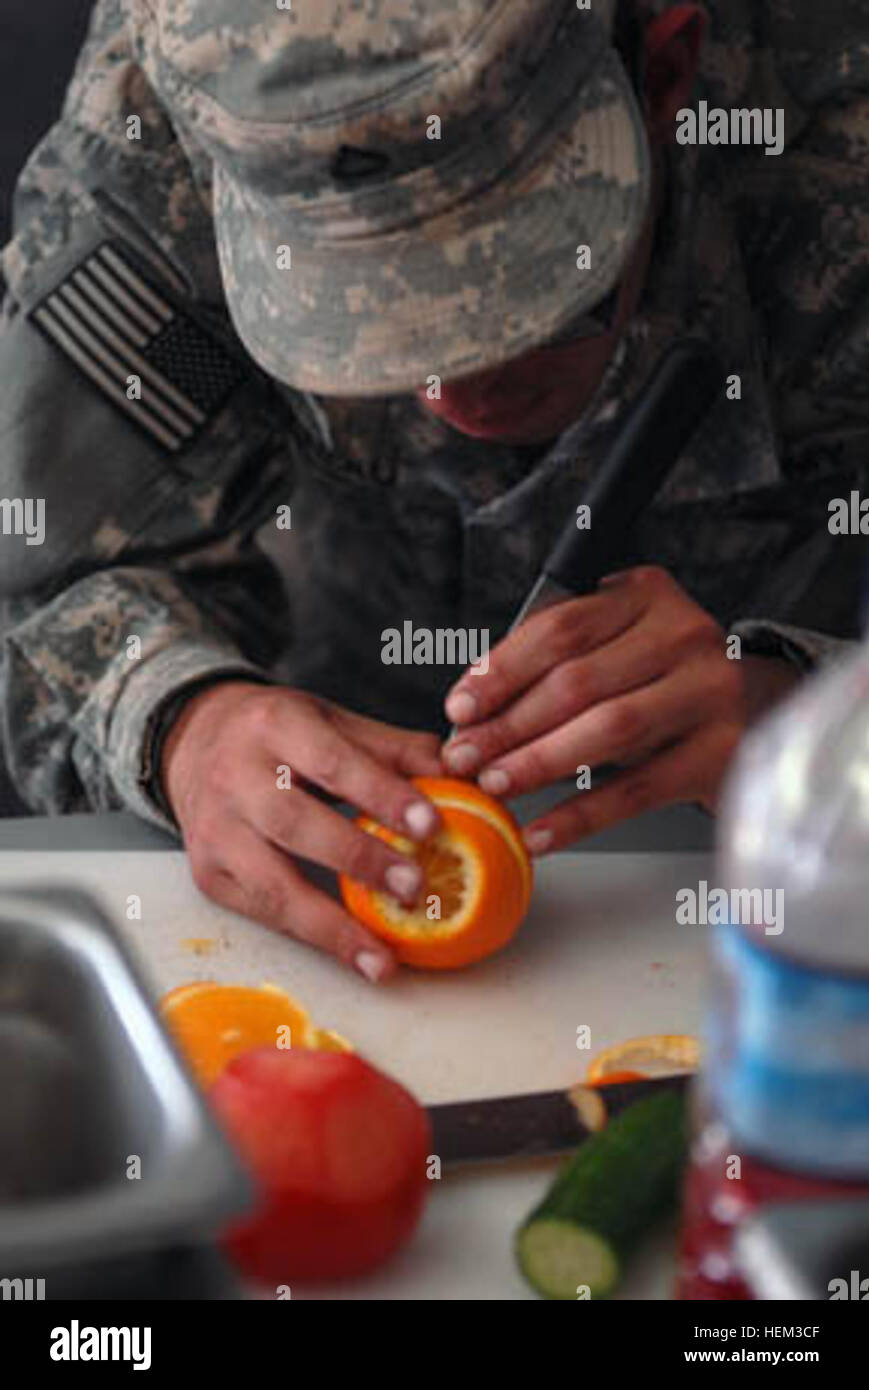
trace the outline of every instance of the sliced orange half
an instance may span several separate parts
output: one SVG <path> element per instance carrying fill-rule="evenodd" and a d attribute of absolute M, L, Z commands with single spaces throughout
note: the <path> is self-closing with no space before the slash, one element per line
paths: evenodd
<path fill-rule="evenodd" d="M 426 777 L 414 778 L 414 785 L 427 797 L 441 809 L 453 808 L 472 812 L 488 822 L 501 832 L 515 855 L 522 871 L 530 895 L 533 883 L 533 873 L 532 862 L 523 842 L 519 825 L 509 810 L 501 803 L 484 792 L 474 784 L 456 779 Z"/>
<path fill-rule="evenodd" d="M 419 778 L 413 783 L 440 809 L 442 830 L 420 845 L 364 816 L 356 823 L 417 860 L 423 872 L 424 888 L 417 905 L 409 909 L 389 895 L 342 875 L 340 883 L 343 900 L 350 913 L 377 935 L 391 943 L 399 960 L 411 965 L 431 969 L 455 969 L 481 959 L 500 949 L 513 937 L 528 910 L 534 873 L 517 824 L 507 809 L 469 783 L 445 778 Z"/>
<path fill-rule="evenodd" d="M 318 1046 L 317 1033 L 306 1011 L 291 997 L 273 985 L 257 987 L 223 985 L 207 981 L 179 987 L 165 996 L 161 1005 L 166 1023 L 201 1085 L 209 1086 L 233 1058 L 249 1050 L 263 1046 L 314 1048 Z"/>
<path fill-rule="evenodd" d="M 167 992 L 160 1000 L 160 1006 L 163 1011 L 173 1009 L 185 999 L 217 987 L 217 982 L 209 980 L 192 982 L 178 986 Z"/>
<path fill-rule="evenodd" d="M 587 1085 L 613 1079 L 620 1073 L 638 1073 L 644 1077 L 651 1077 L 695 1072 L 699 1065 L 699 1043 L 696 1037 L 686 1035 L 651 1035 L 627 1040 L 602 1051 L 589 1064 L 585 1078 Z"/>

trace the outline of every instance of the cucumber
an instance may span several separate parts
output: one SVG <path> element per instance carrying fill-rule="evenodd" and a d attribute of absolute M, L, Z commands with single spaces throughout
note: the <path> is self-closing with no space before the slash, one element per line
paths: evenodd
<path fill-rule="evenodd" d="M 617 1287 L 627 1255 L 654 1222 L 676 1206 L 688 1148 L 685 1094 L 669 1089 L 634 1103 L 584 1143 L 558 1174 L 546 1197 L 521 1226 L 516 1239 L 516 1256 L 524 1276 L 539 1293 L 548 1299 L 575 1300 L 579 1286 L 588 1286 L 591 1298 L 607 1298 Z"/>

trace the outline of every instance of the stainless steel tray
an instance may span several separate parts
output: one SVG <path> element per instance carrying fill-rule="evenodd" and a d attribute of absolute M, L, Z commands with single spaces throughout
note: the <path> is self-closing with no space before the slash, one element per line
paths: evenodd
<path fill-rule="evenodd" d="M 0 895 L 0 1277 L 49 1274 L 52 1269 L 203 1242 L 248 1205 L 252 1189 L 246 1174 L 217 1127 L 160 1022 L 133 960 L 99 909 L 77 889 L 22 887 Z M 129 1177 L 139 1158 L 141 1177 Z"/>

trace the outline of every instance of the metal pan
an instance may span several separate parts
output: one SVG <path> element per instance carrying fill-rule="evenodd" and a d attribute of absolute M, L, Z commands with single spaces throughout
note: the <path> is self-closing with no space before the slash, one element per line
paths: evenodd
<path fill-rule="evenodd" d="M 51 1271 L 201 1244 L 248 1205 L 252 1192 L 248 1177 L 211 1118 L 203 1100 L 162 1027 L 134 963 L 101 911 L 76 888 L 46 890 L 23 886 L 0 896 L 0 1279 L 30 1274 L 48 1278 Z"/>

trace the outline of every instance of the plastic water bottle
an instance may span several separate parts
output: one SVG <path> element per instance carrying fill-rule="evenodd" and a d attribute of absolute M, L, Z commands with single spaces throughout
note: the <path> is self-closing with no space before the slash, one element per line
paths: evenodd
<path fill-rule="evenodd" d="M 796 696 L 748 736 L 727 788 L 719 826 L 718 872 L 730 906 L 728 922 L 711 932 L 712 971 L 704 1072 L 697 1087 L 695 1136 L 685 1193 L 679 1291 L 682 1299 L 751 1298 L 733 1257 L 734 1238 L 741 1224 L 765 1203 L 869 1194 L 869 645 L 828 674 L 811 679 Z M 757 905 L 764 890 L 781 905 L 773 926 L 767 914 L 733 912 L 734 906 Z"/>

